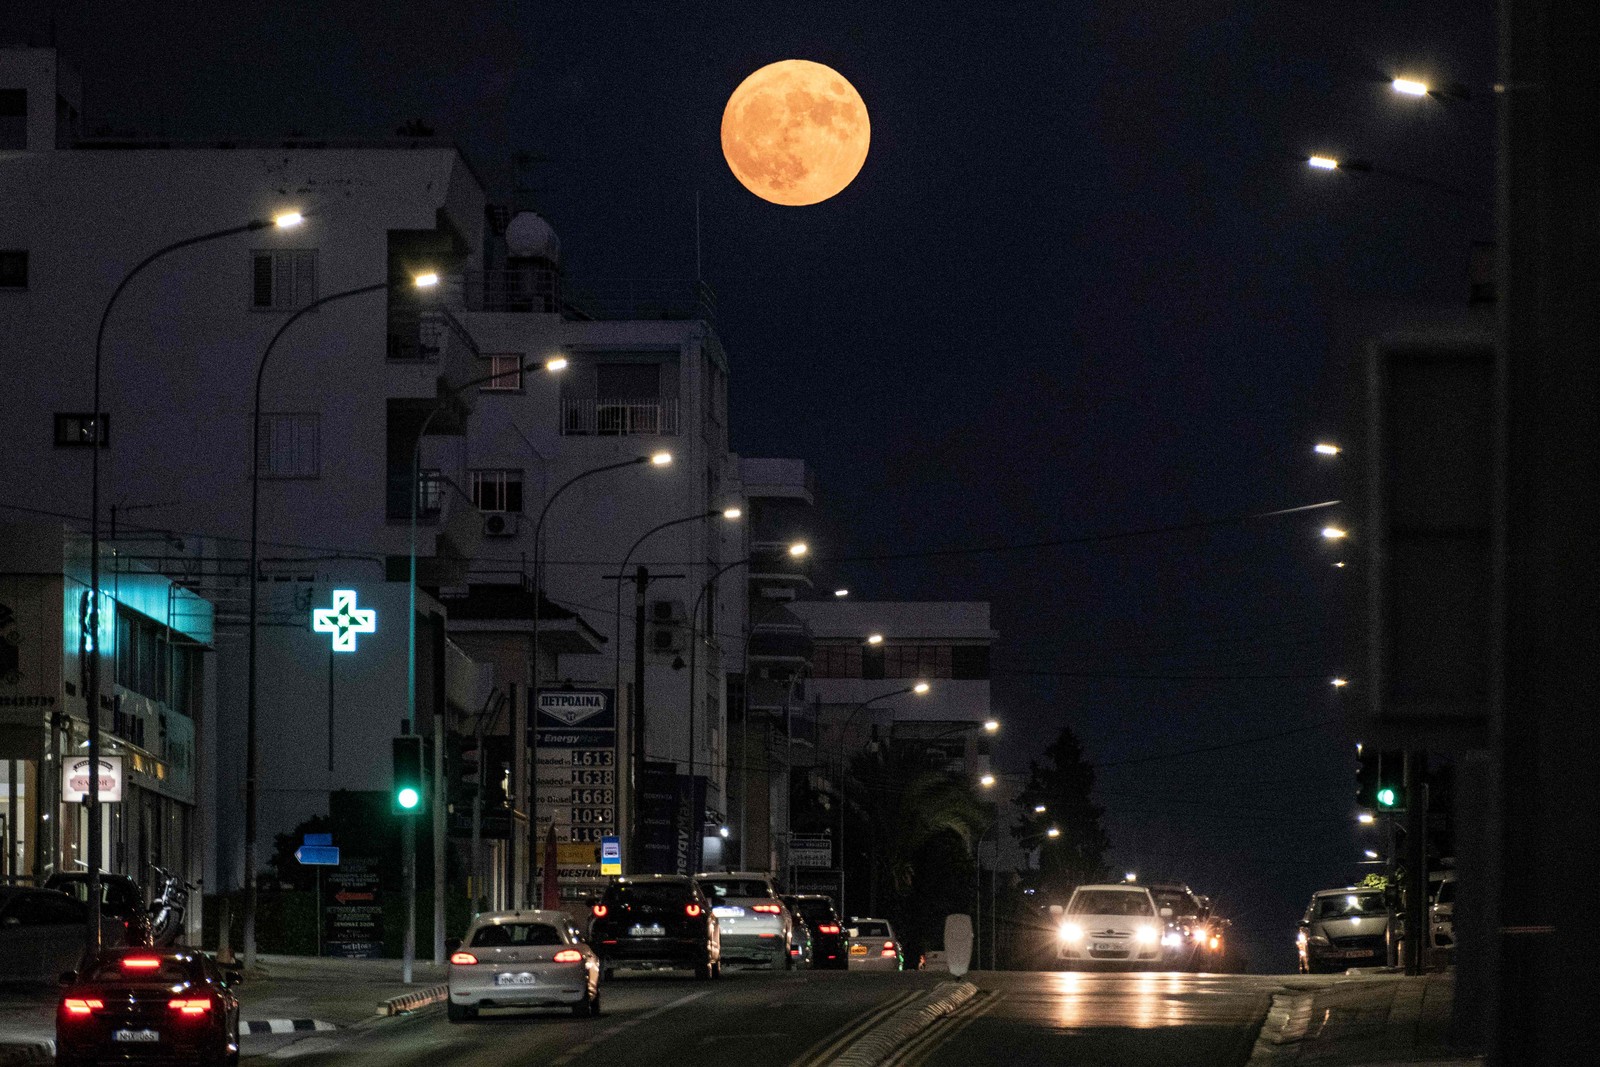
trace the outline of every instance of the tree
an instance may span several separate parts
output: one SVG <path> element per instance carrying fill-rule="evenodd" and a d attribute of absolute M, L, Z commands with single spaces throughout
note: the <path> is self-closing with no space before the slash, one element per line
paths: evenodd
<path fill-rule="evenodd" d="M 1042 901 L 1061 904 L 1076 886 L 1105 879 L 1108 873 L 1104 858 L 1110 846 L 1101 823 L 1103 808 L 1093 803 L 1094 770 L 1085 759 L 1081 744 L 1070 728 L 1066 726 L 1044 753 L 1044 763 L 1031 761 L 1028 783 L 1017 799 L 1022 814 L 1012 831 L 1025 847 L 1039 849 L 1039 867 L 1033 885 Z M 1060 829 L 1058 838 L 1045 836 L 1051 827 Z M 1043 805 L 1045 812 L 1036 814 L 1035 807 Z"/>

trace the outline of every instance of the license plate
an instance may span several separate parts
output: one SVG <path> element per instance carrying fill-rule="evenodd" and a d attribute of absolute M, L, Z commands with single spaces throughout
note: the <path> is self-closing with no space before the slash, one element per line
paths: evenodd
<path fill-rule="evenodd" d="M 868 953 L 868 949 L 866 945 L 862 944 L 855 944 L 850 947 L 850 954 L 863 956 Z"/>
<path fill-rule="evenodd" d="M 536 983 L 536 976 L 529 972 L 519 972 L 515 973 L 500 973 L 496 975 L 495 982 L 496 986 L 521 986 L 532 985 Z"/>
<path fill-rule="evenodd" d="M 112 1037 L 115 1042 L 138 1043 L 158 1043 L 160 1039 L 159 1032 L 148 1029 L 134 1030 L 122 1029 L 113 1032 Z"/>
<path fill-rule="evenodd" d="M 1123 945 L 1115 942 L 1094 942 L 1092 945 L 1092 951 L 1111 952 L 1121 951 L 1125 948 Z"/>
<path fill-rule="evenodd" d="M 744 908 L 736 906 L 720 906 L 713 908 L 713 913 L 718 917 L 741 917 L 745 915 Z"/>
<path fill-rule="evenodd" d="M 657 937 L 664 936 L 665 931 L 663 927 L 657 924 L 650 925 L 635 925 L 630 928 L 630 936 L 639 937 Z"/>
<path fill-rule="evenodd" d="M 1370 949 L 1346 949 L 1341 954 L 1343 958 L 1360 958 L 1373 956 L 1376 950 Z"/>

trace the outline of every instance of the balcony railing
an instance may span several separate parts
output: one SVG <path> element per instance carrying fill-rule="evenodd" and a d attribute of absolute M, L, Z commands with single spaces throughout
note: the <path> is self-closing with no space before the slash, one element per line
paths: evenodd
<path fill-rule="evenodd" d="M 460 303 L 468 311 L 560 314 L 569 319 L 600 321 L 662 320 L 714 320 L 715 306 L 713 291 L 701 281 L 670 279 L 600 279 L 579 286 L 551 268 L 531 267 L 465 272 L 460 279 Z"/>
<path fill-rule="evenodd" d="M 561 433 L 568 435 L 677 435 L 679 431 L 679 403 L 676 397 L 650 400 L 566 398 L 562 400 Z"/>

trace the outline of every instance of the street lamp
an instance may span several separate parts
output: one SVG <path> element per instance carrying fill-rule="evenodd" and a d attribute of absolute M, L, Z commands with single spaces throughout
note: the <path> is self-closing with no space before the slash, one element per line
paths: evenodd
<path fill-rule="evenodd" d="M 1032 811 L 1036 814 L 1043 814 L 1047 812 L 1047 806 L 1043 804 L 1035 804 Z"/>
<path fill-rule="evenodd" d="M 1391 82 L 1391 86 L 1394 91 L 1403 95 L 1418 97 L 1429 95 L 1429 86 L 1424 82 L 1400 77 L 1396 77 Z"/>
<path fill-rule="evenodd" d="M 1320 532 L 1323 538 L 1329 540 L 1342 540 L 1349 536 L 1348 531 L 1339 527 L 1330 525 L 1324 527 Z"/>
<path fill-rule="evenodd" d="M 984 721 L 983 726 L 984 731 L 991 734 L 997 733 L 1000 728 L 1000 724 L 998 720 L 991 718 Z"/>
<path fill-rule="evenodd" d="M 833 595 L 837 598 L 845 598 L 849 596 L 850 590 L 847 588 L 839 588 L 834 591 Z"/>
<path fill-rule="evenodd" d="M 997 780 L 994 774 L 986 772 L 979 779 L 979 784 L 985 788 L 991 788 L 995 786 Z"/>
<path fill-rule="evenodd" d="M 674 459 L 670 451 L 658 450 L 651 453 L 587 469 L 574 475 L 549 495 L 539 514 L 535 525 L 533 550 L 534 622 L 532 657 L 532 679 L 533 701 L 537 701 L 540 685 L 540 633 L 543 597 L 543 528 L 550 509 L 567 490 L 580 481 L 609 472 L 645 465 L 661 468 L 669 467 Z M 630 799 L 635 798 L 640 785 L 639 776 L 643 767 L 630 767 Z M 630 718 L 630 727 L 642 716 L 641 693 L 635 692 Z M 530 812 L 528 831 L 530 858 L 537 848 L 535 820 Z M 642 759 L 642 739 L 636 739 L 631 746 L 635 758 Z M 636 597 L 643 601 L 643 588 L 636 590 Z M 620 631 L 620 599 L 618 609 L 618 626 Z M 642 655 L 642 650 L 636 650 L 636 659 Z M 529 874 L 531 878 L 532 865 L 530 861 Z M 537 791 L 530 791 L 531 798 Z"/>
<path fill-rule="evenodd" d="M 298 211 L 284 211 L 269 221 L 260 219 L 176 241 L 149 254 L 126 273 L 107 299 L 98 323 L 94 350 L 91 418 L 91 492 L 90 601 L 80 647 L 86 661 L 85 698 L 88 723 L 88 755 L 93 786 L 85 793 L 88 812 L 88 917 L 87 948 L 94 954 L 100 949 L 101 888 L 100 867 L 103 837 L 98 785 L 100 758 L 100 698 L 99 659 L 101 655 L 100 628 L 100 534 L 99 530 L 100 454 L 108 434 L 102 419 L 101 405 L 104 338 L 109 317 L 120 295 L 135 276 L 162 257 L 181 249 L 245 233 L 271 228 L 288 229 L 300 225 L 305 217 Z"/>
<path fill-rule="evenodd" d="M 627 576 L 627 568 L 633 554 L 643 542 L 655 534 L 674 526 L 713 519 L 719 516 L 728 521 L 735 521 L 742 517 L 742 509 L 737 506 L 729 506 L 719 510 L 708 510 L 661 523 L 639 536 L 627 551 L 617 573 L 615 602 L 614 697 L 621 693 L 622 585 Z M 691 641 L 691 662 L 689 718 L 690 779 L 694 772 L 694 693 L 696 680 L 694 666 L 694 647 Z M 630 822 L 629 826 L 630 846 L 630 865 L 640 865 L 638 841 L 633 824 L 638 812 L 630 791 Z M 637 728 L 642 731 L 642 699 L 638 704 L 641 710 L 636 722 L 630 706 L 630 730 Z M 630 780 L 643 769 L 630 769 Z"/>
<path fill-rule="evenodd" d="M 1314 445 L 1314 450 L 1317 454 L 1325 456 L 1334 456 L 1339 455 L 1342 451 L 1341 447 L 1335 444 L 1327 442 L 1321 442 Z"/>
<path fill-rule="evenodd" d="M 875 646 L 880 645 L 885 641 L 883 635 L 878 633 L 873 633 L 866 638 L 866 644 Z"/>
<path fill-rule="evenodd" d="M 878 702 L 909 694 L 921 696 L 927 694 L 930 689 L 928 682 L 918 681 L 913 685 L 877 695 L 857 705 L 845 719 L 838 736 L 836 765 L 838 769 L 836 783 L 839 799 L 838 822 L 838 839 L 840 874 L 840 910 L 842 914 L 848 914 L 845 907 L 845 879 L 844 875 L 845 857 L 845 779 L 844 748 L 849 729 L 859 714 Z"/>

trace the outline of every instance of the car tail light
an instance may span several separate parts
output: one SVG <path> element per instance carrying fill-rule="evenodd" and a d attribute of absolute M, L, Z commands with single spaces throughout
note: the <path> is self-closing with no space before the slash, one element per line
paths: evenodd
<path fill-rule="evenodd" d="M 603 918 L 607 916 L 609 908 L 603 904 L 596 904 L 591 907 L 592 914 L 596 918 Z"/>
<path fill-rule="evenodd" d="M 180 1012 L 186 1016 L 198 1016 L 209 1012 L 212 1008 L 212 1002 L 210 997 L 202 997 L 200 998 L 176 998 L 169 1000 L 169 1009 Z"/>
<path fill-rule="evenodd" d="M 690 903 L 685 906 L 685 914 L 691 918 L 696 918 L 700 916 L 703 910 L 699 904 L 695 903 Z"/>
<path fill-rule="evenodd" d="M 161 961 L 158 957 L 129 956 L 122 959 L 121 965 L 124 969 L 139 970 L 147 970 L 159 968 Z"/>
<path fill-rule="evenodd" d="M 449 962 L 453 965 L 459 965 L 463 966 L 474 965 L 478 963 L 478 959 L 474 954 L 464 951 L 456 951 L 450 955 Z"/>
<path fill-rule="evenodd" d="M 896 947 L 893 941 L 891 940 L 885 942 L 882 947 L 882 950 L 886 952 L 892 952 Z"/>
<path fill-rule="evenodd" d="M 63 1007 L 67 1014 L 74 1016 L 89 1016 L 93 1011 L 102 1009 L 104 1005 L 102 1000 L 95 998 L 68 998 L 63 1001 Z"/>
<path fill-rule="evenodd" d="M 752 910 L 756 912 L 770 914 L 778 914 L 782 910 L 780 905 L 772 904 L 758 904 L 753 906 Z"/>
<path fill-rule="evenodd" d="M 892 947 L 886 946 L 880 952 L 880 956 L 886 958 L 892 958 L 896 955 L 895 951 Z"/>
<path fill-rule="evenodd" d="M 818 926 L 818 931 L 823 934 L 832 935 L 836 935 L 841 933 L 841 926 L 837 924 L 822 924 Z"/>
<path fill-rule="evenodd" d="M 553 961 L 557 963 L 577 963 L 583 961 L 583 956 L 580 951 L 573 949 L 566 949 L 558 952 L 553 956 Z"/>
<path fill-rule="evenodd" d="M 790 955 L 796 957 L 801 956 L 801 948 L 790 948 Z"/>

